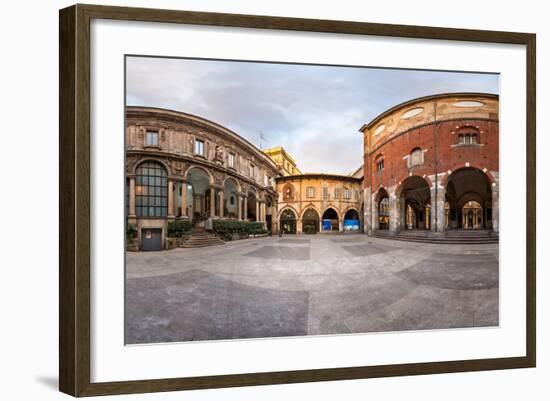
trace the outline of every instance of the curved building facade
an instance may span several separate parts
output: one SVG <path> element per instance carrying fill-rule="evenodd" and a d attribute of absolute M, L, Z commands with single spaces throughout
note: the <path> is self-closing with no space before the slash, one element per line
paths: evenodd
<path fill-rule="evenodd" d="M 436 95 L 415 99 L 396 106 L 383 113 L 360 129 L 364 137 L 364 211 L 365 231 L 370 234 L 375 230 L 389 230 L 393 232 L 417 229 L 442 233 L 448 230 L 467 229 L 484 229 L 498 232 L 499 172 L 499 100 L 497 95 L 477 93 L 455 93 Z"/>
<path fill-rule="evenodd" d="M 187 219 L 197 225 L 204 225 L 211 219 L 231 219 L 263 222 L 269 228 L 277 209 L 275 179 L 280 174 L 279 169 L 271 159 L 249 142 L 232 131 L 215 123 L 199 117 L 171 110 L 143 107 L 126 107 L 126 160 L 127 198 L 126 202 L 128 223 L 136 225 L 139 243 L 143 244 L 145 235 L 149 241 L 153 237 L 159 242 L 156 247 L 164 247 L 168 220 Z"/>
<path fill-rule="evenodd" d="M 290 234 L 297 233 L 314 234 L 320 232 L 360 231 L 362 227 L 361 219 L 362 211 L 362 179 L 354 176 L 326 174 L 302 174 L 276 178 L 278 197 L 278 213 L 277 217 L 278 229 Z"/>

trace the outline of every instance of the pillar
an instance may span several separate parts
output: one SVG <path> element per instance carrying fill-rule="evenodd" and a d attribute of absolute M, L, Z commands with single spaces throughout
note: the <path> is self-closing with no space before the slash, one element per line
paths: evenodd
<path fill-rule="evenodd" d="M 371 192 L 371 189 L 372 188 L 368 187 L 363 190 L 364 209 L 363 214 L 364 212 L 363 221 L 364 227 L 364 231 L 367 235 L 371 235 L 373 227 L 372 226 L 372 220 L 371 222 L 372 217 L 371 212 L 372 214 Z"/>
<path fill-rule="evenodd" d="M 498 183 L 494 182 L 496 183 L 492 183 L 492 217 L 491 215 L 492 223 L 492 230 L 497 233 L 499 232 L 499 196 Z"/>
<path fill-rule="evenodd" d="M 388 193 L 389 199 L 389 217 L 390 221 L 389 226 L 389 231 L 393 233 L 397 233 L 401 229 L 402 207 L 404 203 L 404 199 L 400 199 L 395 192 L 395 188 L 394 190 Z"/>
<path fill-rule="evenodd" d="M 258 199 L 255 199 L 255 204 L 256 218 L 256 222 L 260 221 L 259 218 L 259 203 Z"/>
<path fill-rule="evenodd" d="M 210 187 L 210 217 L 214 218 L 215 216 L 215 198 L 216 194 L 215 193 L 215 189 L 212 187 Z"/>
<path fill-rule="evenodd" d="M 220 201 L 219 214 L 220 218 L 223 218 L 224 216 L 224 189 L 220 190 L 220 198 L 219 203 Z"/>
<path fill-rule="evenodd" d="M 260 205 L 260 211 L 261 221 L 264 222 L 266 221 L 266 206 L 265 202 L 262 202 Z"/>
<path fill-rule="evenodd" d="M 435 183 L 431 190 L 431 231 L 434 232 L 441 233 L 445 232 L 445 188 L 437 183 L 437 194 L 436 192 Z"/>
<path fill-rule="evenodd" d="M 135 204 L 135 177 L 130 177 L 129 186 L 129 204 L 128 217 L 136 217 Z"/>
<path fill-rule="evenodd" d="M 168 180 L 168 218 L 174 218 L 174 204 L 173 193 L 174 185 L 173 180 Z"/>
<path fill-rule="evenodd" d="M 300 218 L 299 217 L 296 221 L 296 233 L 298 234 L 302 234 L 303 225 L 302 224 L 302 219 Z"/>
<path fill-rule="evenodd" d="M 243 220 L 243 198 L 240 194 L 238 195 L 237 196 L 238 215 L 238 220 Z"/>
<path fill-rule="evenodd" d="M 372 220 L 371 223 L 371 227 L 373 231 L 379 229 L 379 208 L 377 200 L 378 194 L 379 193 L 375 193 L 371 195 L 371 216 Z"/>
<path fill-rule="evenodd" d="M 181 199 L 181 208 L 182 212 L 181 213 L 182 217 L 187 217 L 187 183 L 184 179 L 181 183 L 182 192 Z"/>

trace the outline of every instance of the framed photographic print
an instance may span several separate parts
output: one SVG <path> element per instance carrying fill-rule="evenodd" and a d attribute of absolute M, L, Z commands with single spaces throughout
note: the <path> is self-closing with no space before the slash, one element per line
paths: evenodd
<path fill-rule="evenodd" d="M 81 5 L 60 10 L 60 391 L 76 396 L 131 393 L 535 367 L 535 38 L 533 34 L 227 14 Z"/>

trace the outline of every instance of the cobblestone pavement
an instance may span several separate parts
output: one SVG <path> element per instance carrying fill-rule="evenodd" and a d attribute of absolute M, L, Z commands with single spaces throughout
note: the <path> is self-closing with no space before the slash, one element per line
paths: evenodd
<path fill-rule="evenodd" d="M 498 264 L 498 245 L 456 245 L 422 244 L 374 238 L 357 234 L 353 235 L 332 235 L 269 237 L 236 241 L 214 247 L 153 252 L 127 253 L 126 290 L 126 344 L 142 343 L 309 335 L 498 326 L 499 277 Z"/>

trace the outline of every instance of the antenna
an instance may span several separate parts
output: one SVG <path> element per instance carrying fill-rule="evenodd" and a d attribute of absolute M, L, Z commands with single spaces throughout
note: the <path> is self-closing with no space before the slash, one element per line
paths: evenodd
<path fill-rule="evenodd" d="M 259 147 L 261 151 L 262 149 L 262 141 L 264 141 L 267 139 L 263 136 L 263 132 L 261 131 L 260 130 L 259 140 L 260 138 L 260 143 Z"/>

